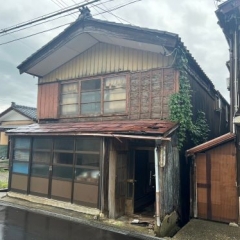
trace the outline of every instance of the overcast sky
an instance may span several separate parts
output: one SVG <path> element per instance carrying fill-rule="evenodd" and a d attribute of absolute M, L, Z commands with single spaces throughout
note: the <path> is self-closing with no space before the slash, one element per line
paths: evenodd
<path fill-rule="evenodd" d="M 130 22 L 134 25 L 176 33 L 180 36 L 185 45 L 201 67 L 224 97 L 229 100 L 229 93 L 226 88 L 226 79 L 229 75 L 228 71 L 225 64 L 228 59 L 228 46 L 222 31 L 218 25 L 215 13 L 216 7 L 214 0 L 146 0 L 141 1 L 117 10 L 112 13 Z M 17 104 L 31 106 L 35 107 L 37 98 L 37 78 L 26 74 L 20 75 L 17 68 L 19 64 L 63 30 L 66 26 L 62 28 L 48 32 L 29 38 L 4 45 L 1 44 L 12 40 L 52 28 L 56 26 L 74 21 L 78 16 L 75 14 L 28 29 L 3 36 L 0 33 L 0 113 L 10 106 L 11 102 L 16 102 Z M 25 0 L 8 0 L 6 1 L 0 0 L 1 5 L 0 12 L 0 29 L 6 28 L 58 10 L 61 8 L 72 5 L 76 2 L 84 2 L 81 0 L 43 0 L 39 1 Z M 120 20 L 107 13 L 100 15 L 101 9 L 96 8 L 90 8 L 93 15 L 97 18 L 118 22 Z M 106 3 L 100 7 L 110 9 L 123 3 L 131 2 L 133 0 L 100 0 Z"/>

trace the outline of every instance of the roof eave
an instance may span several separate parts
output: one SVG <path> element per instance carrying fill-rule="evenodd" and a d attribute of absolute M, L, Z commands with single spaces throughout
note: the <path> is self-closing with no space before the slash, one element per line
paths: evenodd
<path fill-rule="evenodd" d="M 19 70 L 20 74 L 27 73 L 29 69 L 63 46 L 69 41 L 81 33 L 102 32 L 113 35 L 117 37 L 130 40 L 134 40 L 140 42 L 150 43 L 158 45 L 162 45 L 166 47 L 174 48 L 179 38 L 177 34 L 170 33 L 165 31 L 160 31 L 130 26 L 132 25 L 127 25 L 98 20 L 89 18 L 91 19 L 78 20 L 72 24 L 52 40 L 37 51 L 19 65 L 17 67 Z M 34 73 L 28 73 L 37 77 L 43 77 L 32 74 Z"/>
<path fill-rule="evenodd" d="M 209 150 L 221 144 L 223 144 L 227 142 L 231 141 L 235 139 L 236 135 L 232 133 L 228 133 L 226 134 L 221 136 L 204 143 L 190 149 L 186 151 L 186 156 L 189 157 L 194 156 L 195 154 Z"/>

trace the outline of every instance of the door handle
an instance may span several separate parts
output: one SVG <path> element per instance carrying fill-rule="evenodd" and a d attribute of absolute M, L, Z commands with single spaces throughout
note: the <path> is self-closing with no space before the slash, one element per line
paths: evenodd
<path fill-rule="evenodd" d="M 128 179 L 127 182 L 129 183 L 133 183 L 138 182 L 136 180 L 132 179 Z"/>
<path fill-rule="evenodd" d="M 149 184 L 150 187 L 152 184 L 152 171 L 150 171 Z"/>

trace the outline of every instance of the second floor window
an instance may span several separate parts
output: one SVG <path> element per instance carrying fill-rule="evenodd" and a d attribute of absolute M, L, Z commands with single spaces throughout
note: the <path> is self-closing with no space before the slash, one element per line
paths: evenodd
<path fill-rule="evenodd" d="M 114 76 L 116 77 L 100 78 L 98 79 L 84 80 L 77 82 L 68 83 L 62 84 L 61 91 L 61 116 L 76 115 L 106 114 L 117 113 L 122 113 L 126 112 L 126 76 Z"/>

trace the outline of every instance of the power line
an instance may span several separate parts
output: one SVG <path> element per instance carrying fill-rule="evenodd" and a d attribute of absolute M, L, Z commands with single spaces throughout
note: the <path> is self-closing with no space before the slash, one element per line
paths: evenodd
<path fill-rule="evenodd" d="M 36 18 L 34 18 L 30 20 L 23 22 L 19 23 L 16 25 L 14 25 L 7 28 L 9 28 L 17 26 L 23 24 L 28 23 L 35 20 L 48 16 L 49 16 L 55 13 L 59 13 L 63 10 L 68 9 L 70 8 L 65 8 L 60 10 L 59 10 L 46 14 Z M 71 7 L 78 5 L 76 4 L 72 6 Z M 0 29 L 3 30 L 5 29 Z M 82 1 L 81 3 L 83 3 Z"/>
<path fill-rule="evenodd" d="M 107 14 L 108 13 L 114 16 L 115 17 L 122 23 L 122 21 L 124 21 L 132 25 L 133 25 L 133 24 L 126 20 L 120 17 L 115 14 L 111 13 L 107 8 L 108 7 L 104 6 L 104 4 L 102 4 L 105 8 L 107 10 Z M 99 9 L 104 10 L 104 9 L 98 6 L 97 6 Z"/>
<path fill-rule="evenodd" d="M 39 32 L 29 35 L 16 39 L 9 41 L 1 43 L 0 42 L 0 46 L 2 45 L 6 45 L 6 44 L 14 42 L 20 40 L 25 39 L 29 37 L 30 37 L 43 33 L 53 30 L 58 29 L 58 28 L 74 23 L 72 22 L 68 22 L 70 23 L 63 24 L 59 26 L 49 29 Z M 129 3 L 116 7 L 107 11 L 101 12 L 103 13 L 99 13 L 93 16 L 101 15 L 99 14 L 105 13 L 109 11 L 113 11 L 121 8 L 136 2 L 140 1 L 142 0 L 136 0 L 134 1 L 133 1 Z"/>
<path fill-rule="evenodd" d="M 64 14 L 63 13 L 71 11 L 80 8 L 78 7 L 83 7 L 88 5 L 92 3 L 94 3 L 99 1 L 101 0 L 94 0 L 88 3 L 85 3 L 78 6 L 73 7 L 62 11 L 45 17 L 43 17 L 39 19 L 26 23 L 13 27 L 7 28 L 9 29 L 4 29 L 0 31 L 0 35 L 1 33 L 5 33 L 12 30 L 23 27 L 27 25 L 32 24 L 37 22 L 42 21 L 46 19 L 51 18 L 60 14 Z"/>
<path fill-rule="evenodd" d="M 14 31 L 4 33 L 0 34 L 0 38 L 13 33 L 21 31 L 27 29 L 43 24 L 47 23 L 48 22 L 54 21 L 61 18 L 69 16 L 76 13 L 76 14 L 80 12 L 78 11 L 75 12 L 66 14 L 62 16 L 54 18 L 55 19 L 50 19 L 43 22 L 42 22 L 32 25 L 22 28 L 18 29 Z M 105 1 L 104 3 L 112 1 L 115 1 L 113 0 L 107 0 L 109 1 Z M 95 5 L 92 6 L 94 7 L 99 7 L 97 6 L 101 4 L 99 4 Z"/>
<path fill-rule="evenodd" d="M 2 45 L 6 45 L 6 44 L 14 42 L 20 40 L 25 39 L 29 37 L 30 37 L 43 33 L 53 30 L 57 29 L 64 26 L 71 24 L 73 22 L 68 22 L 70 23 L 63 24 L 59 26 L 49 29 L 39 32 L 29 35 L 27 35 L 27 36 L 12 40 L 7 42 L 1 43 L 0 42 L 0 46 Z"/>
<path fill-rule="evenodd" d="M 63 9 L 66 8 L 70 7 L 63 1 L 60 2 L 61 1 L 55 0 L 51 0 L 53 3 L 60 7 L 61 10 L 63 6 Z M 64 3 L 64 5 L 61 3 L 62 2 Z M 72 17 L 75 19 L 73 16 Z M 58 2 L 55 2 L 56 1 Z"/>
<path fill-rule="evenodd" d="M 73 6 L 77 6 L 77 8 L 79 8 L 82 6 L 79 6 L 80 3 L 73 5 L 67 8 L 66 8 L 52 12 L 33 19 L 23 22 L 17 24 L 6 28 L 5 29 L 1 29 L 0 32 L 1 33 L 11 28 L 14 28 L 21 25 L 33 22 L 33 21 L 41 19 L 42 20 L 43 18 L 51 16 L 56 13 L 60 13 L 58 14 L 64 13 L 63 10 L 65 10 L 75 7 Z M 105 3 L 114 1 L 116 0 L 107 0 L 107 1 L 95 4 L 92 4 L 93 6 L 97 6 L 102 4 Z M 101 0 L 96 0 L 99 1 Z M 80 2 L 83 3 L 85 2 Z M 92 3 L 88 3 L 90 4 Z"/>
<path fill-rule="evenodd" d="M 13 33 L 25 30 L 39 25 L 44 24 L 49 22 L 54 21 L 61 18 L 69 16 L 73 14 L 77 13 L 79 12 L 72 12 L 74 13 L 69 13 L 65 15 L 58 17 L 57 17 L 53 19 L 47 20 L 43 22 L 37 23 L 33 25 L 28 26 L 20 29 L 18 29 L 14 31 L 8 32 L 4 34 L 0 35 L 0 38 L 5 36 L 8 35 L 12 34 Z"/>
<path fill-rule="evenodd" d="M 101 15 L 105 20 L 109 20 L 102 14 Z M 92 7 L 95 9 L 99 14 L 99 12 L 95 6 Z M 88 0 L 85 0 L 85 2 L 88 2 Z M 71 1 L 76 2 L 74 0 Z"/>
<path fill-rule="evenodd" d="M 114 7 L 116 8 L 111 9 L 108 11 L 104 11 L 104 13 L 111 11 L 114 11 L 121 8 L 134 3 L 136 2 L 143 1 L 141 0 L 137 0 L 130 2 L 120 6 Z M 98 14 L 94 15 L 94 16 L 98 16 L 99 15 L 103 13 Z"/>

